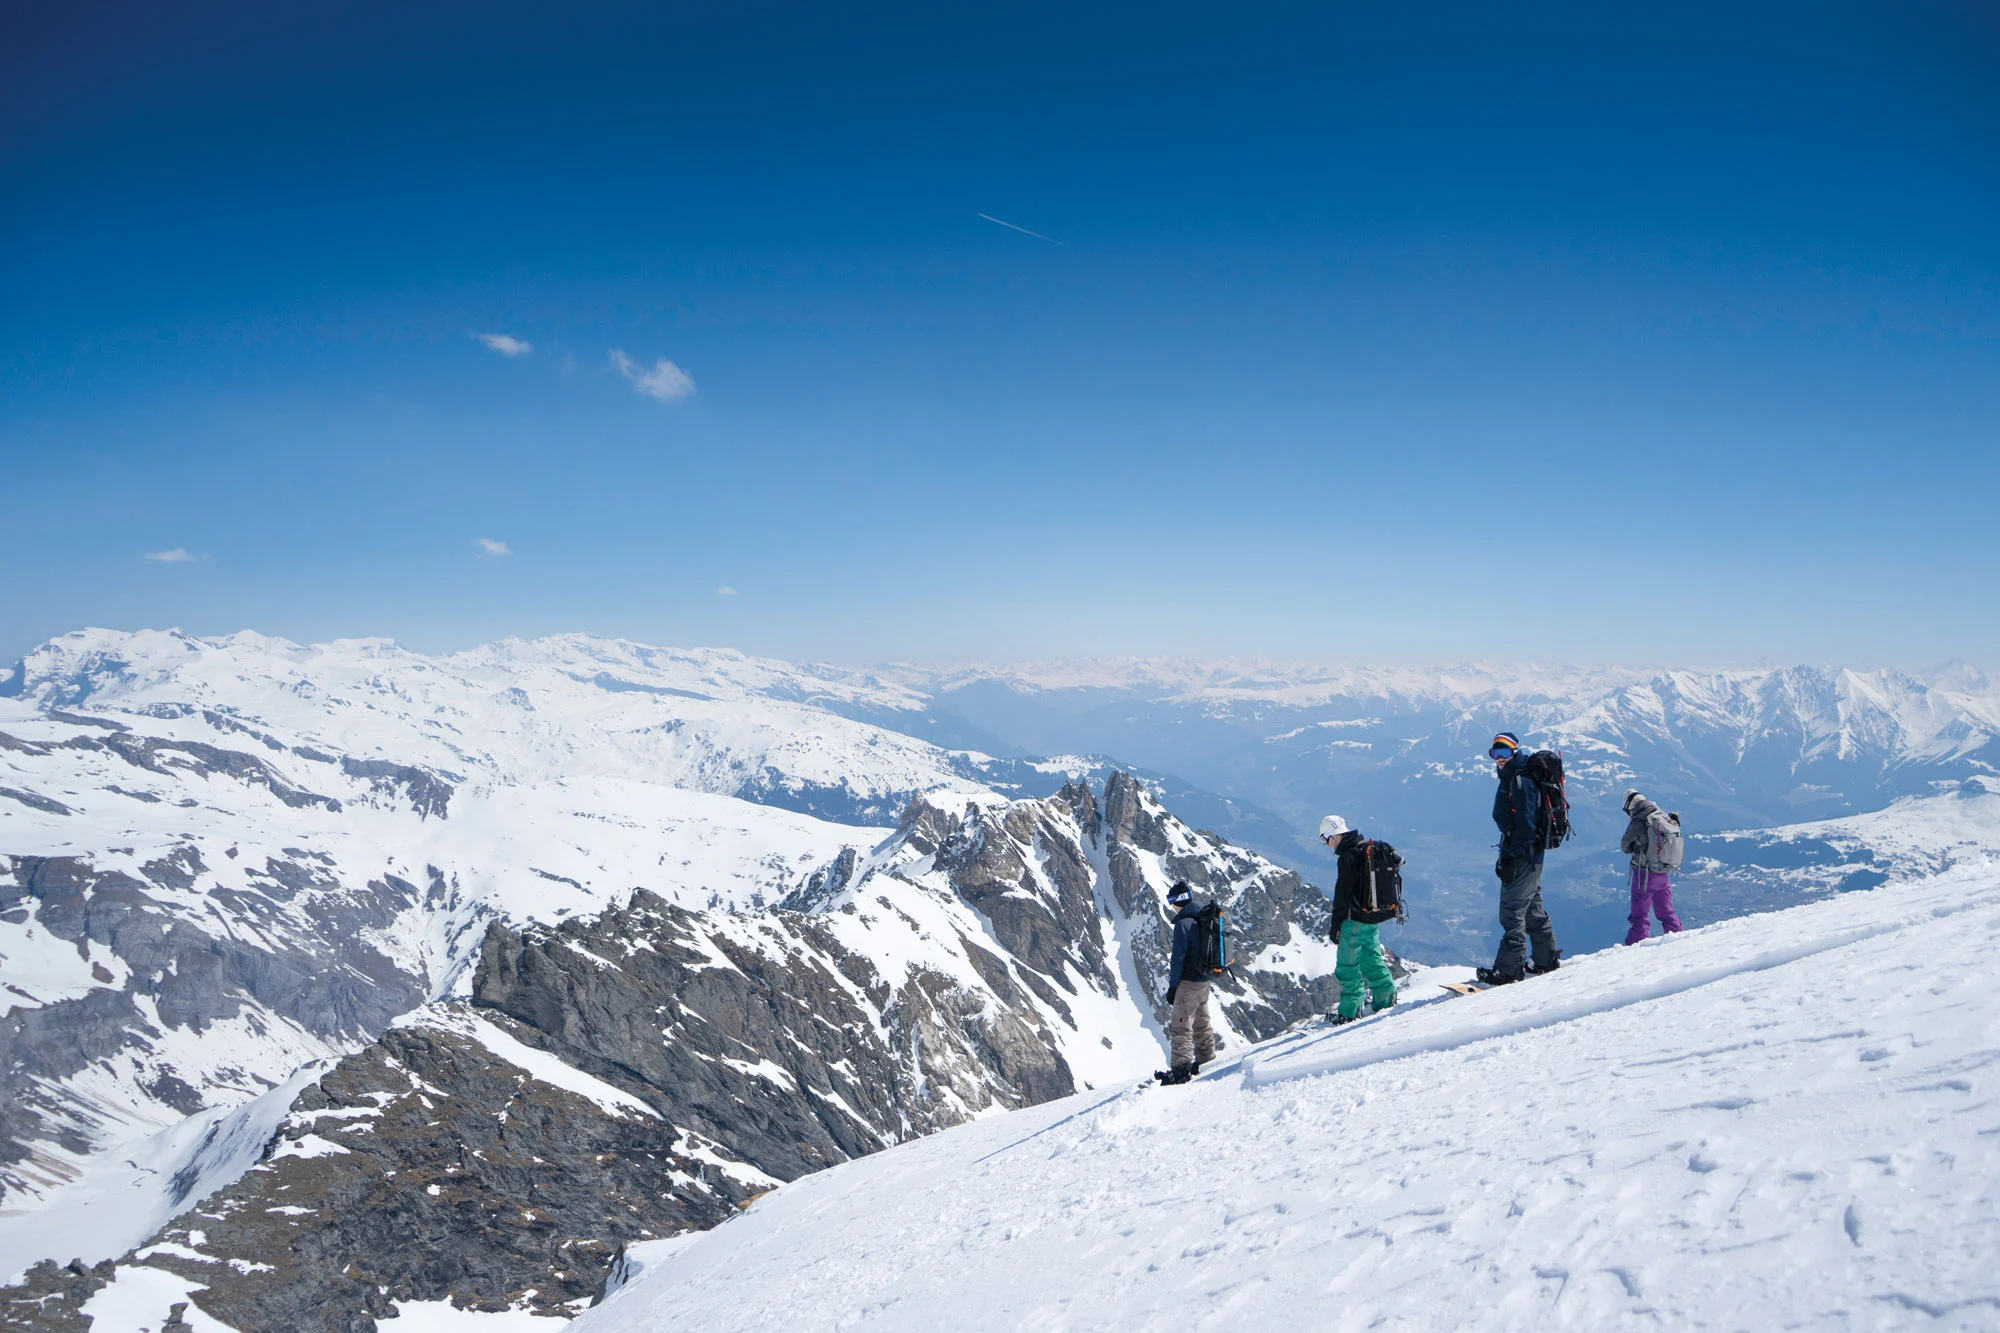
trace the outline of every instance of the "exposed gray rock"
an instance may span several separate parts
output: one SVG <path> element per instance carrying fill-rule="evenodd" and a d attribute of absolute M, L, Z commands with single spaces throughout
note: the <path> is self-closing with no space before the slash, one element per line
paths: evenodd
<path fill-rule="evenodd" d="M 391 878 L 356 893 L 312 863 L 270 859 L 257 875 L 263 894 L 216 889 L 211 897 L 241 921 L 275 920 L 277 900 L 291 894 L 308 930 L 287 929 L 282 949 L 259 944 L 257 935 L 211 932 L 169 909 L 155 894 L 194 887 L 206 868 L 192 846 L 145 864 L 146 881 L 72 857 L 0 857 L 0 910 L 26 908 L 33 923 L 89 961 L 92 945 L 101 946 L 129 969 L 122 987 L 101 986 L 79 997 L 15 1010 L 0 1019 L 0 1197 L 26 1183 L 20 1172 L 42 1141 L 82 1154 L 94 1146 L 87 1128 L 98 1119 L 86 1096 L 64 1083 L 91 1065 L 125 1055 L 141 1063 L 140 1089 L 183 1115 L 203 1108 L 205 1099 L 180 1071 L 157 1063 L 149 1053 L 161 1034 L 137 1000 L 148 999 L 160 1025 L 197 1031 L 254 1005 L 331 1040 L 364 1041 L 425 998 L 424 978 L 407 976 L 366 940 L 367 931 L 384 927 L 420 897 L 415 886 Z M 100 964 L 94 974 L 101 984 L 114 979 Z"/>
<path fill-rule="evenodd" d="M 79 736 L 62 743 L 64 748 L 108 751 L 137 767 L 160 775 L 176 768 L 205 775 L 218 774 L 267 789 L 286 805 L 296 807 L 316 806 L 335 812 L 342 807 L 337 799 L 299 790 L 286 783 L 270 765 L 255 755 L 201 743 L 134 734 L 121 724 L 105 723 L 100 719 L 50 713 L 54 717 L 79 725 L 94 723 L 115 727 L 113 734 L 103 738 Z"/>
<path fill-rule="evenodd" d="M 460 1006 L 440 1006 L 432 1019 L 397 1027 L 305 1090 L 259 1166 L 170 1225 L 155 1239 L 174 1248 L 142 1260 L 203 1285 L 193 1298 L 204 1311 L 241 1330 L 371 1330 L 402 1300 L 452 1300 L 462 1308 L 493 1311 L 519 1305 L 549 1314 L 572 1314 L 599 1290 L 623 1242 L 714 1225 L 756 1191 L 696 1155 L 704 1147 L 639 1108 L 614 1109 L 536 1079 L 496 1055 L 475 1035 L 483 1030 L 533 1042 L 537 1035 L 501 1015 L 475 1019 Z"/>
<path fill-rule="evenodd" d="M 0 1289 L 0 1333 L 90 1333 L 94 1320 L 81 1314 L 82 1306 L 111 1280 L 117 1264 L 109 1259 L 91 1267 L 75 1261 L 64 1267 L 46 1259 L 30 1268 L 21 1283 Z"/>
<path fill-rule="evenodd" d="M 66 816 L 74 813 L 67 805 L 48 797 L 7 787 L 0 786 L 0 797 L 13 800 L 30 808 L 52 814 Z"/>
<path fill-rule="evenodd" d="M 345 756 L 340 762 L 341 769 L 349 776 L 368 780 L 376 792 L 405 800 L 415 812 L 424 817 L 445 818 L 454 786 L 448 778 L 424 768 L 381 760 L 360 760 Z"/>

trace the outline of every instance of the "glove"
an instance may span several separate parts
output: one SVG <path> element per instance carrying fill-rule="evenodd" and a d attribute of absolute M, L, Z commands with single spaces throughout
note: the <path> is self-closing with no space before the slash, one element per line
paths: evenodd
<path fill-rule="evenodd" d="M 1166 995 L 1167 1001 L 1170 1005 L 1174 1003 L 1176 998 L 1178 983 L 1169 986 Z"/>
<path fill-rule="evenodd" d="M 1496 875 L 1503 884 L 1513 879 L 1511 859 L 1503 854 L 1496 862 L 1495 869 Z"/>

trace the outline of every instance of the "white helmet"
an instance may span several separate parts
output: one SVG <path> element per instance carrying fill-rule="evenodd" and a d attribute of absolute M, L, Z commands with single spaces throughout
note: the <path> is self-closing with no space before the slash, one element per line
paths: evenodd
<path fill-rule="evenodd" d="M 1322 820 L 1319 827 L 1319 835 L 1322 841 L 1333 841 L 1350 830 L 1344 818 L 1336 814 L 1328 814 Z"/>

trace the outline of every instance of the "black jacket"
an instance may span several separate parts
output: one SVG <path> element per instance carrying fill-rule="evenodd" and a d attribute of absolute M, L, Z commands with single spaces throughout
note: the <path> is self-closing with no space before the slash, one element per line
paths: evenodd
<path fill-rule="evenodd" d="M 1493 819 L 1501 834 L 1500 857 L 1502 861 L 1529 861 L 1538 865 L 1543 862 L 1541 792 L 1538 784 L 1525 773 L 1526 753 L 1517 752 L 1500 770 L 1493 811 Z"/>
<path fill-rule="evenodd" d="M 1337 860 L 1337 877 L 1332 901 L 1331 936 L 1337 941 L 1342 923 L 1351 919 L 1363 924 L 1379 924 L 1394 919 L 1397 913 L 1394 907 L 1383 910 L 1367 911 L 1361 905 L 1367 901 L 1367 861 L 1363 850 L 1366 843 L 1358 831 L 1349 829 L 1335 845 Z"/>
<path fill-rule="evenodd" d="M 1180 908 L 1172 923 L 1172 941 L 1167 980 L 1170 989 L 1176 986 L 1184 979 L 1182 973 L 1189 961 L 1195 934 L 1199 910 L 1192 901 Z M 1207 978 L 1198 977 L 1193 980 L 1206 980 Z"/>

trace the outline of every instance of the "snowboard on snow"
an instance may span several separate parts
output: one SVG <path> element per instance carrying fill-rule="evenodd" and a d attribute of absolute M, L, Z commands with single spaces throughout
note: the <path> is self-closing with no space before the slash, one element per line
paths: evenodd
<path fill-rule="evenodd" d="M 1493 988 L 1487 984 L 1475 982 L 1464 982 L 1462 983 L 1439 983 L 1442 989 L 1461 995 L 1467 996 L 1477 994 Z"/>

